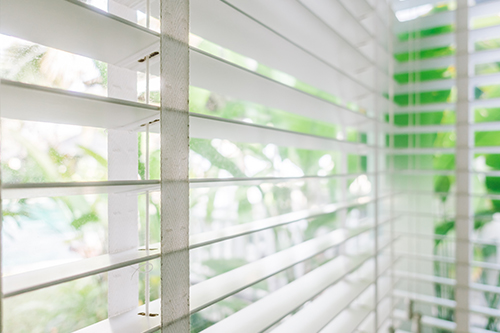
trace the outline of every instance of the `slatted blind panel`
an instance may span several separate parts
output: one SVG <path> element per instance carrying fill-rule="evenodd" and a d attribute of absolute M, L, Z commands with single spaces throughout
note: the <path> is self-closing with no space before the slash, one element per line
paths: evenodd
<path fill-rule="evenodd" d="M 390 324 L 390 308 L 394 306 L 389 291 L 394 280 L 389 273 L 396 256 L 391 256 L 391 226 L 397 217 L 390 213 L 392 193 L 387 181 L 383 133 L 389 127 L 382 116 L 390 110 L 389 87 L 392 77 L 389 73 L 390 51 L 388 39 L 390 8 L 385 2 L 343 1 L 191 1 L 191 115 L 192 185 L 191 236 L 197 238 L 200 233 L 225 233 L 224 241 L 208 243 L 191 251 L 191 329 L 196 332 L 318 332 L 386 329 Z"/>
<path fill-rule="evenodd" d="M 392 164 L 395 170 L 394 183 L 405 192 L 395 212 L 407 215 L 406 221 L 398 224 L 396 230 L 402 237 L 396 252 L 405 257 L 395 271 L 401 282 L 394 291 L 397 298 L 411 300 L 410 306 L 400 308 L 394 313 L 401 321 L 399 326 L 403 330 L 410 330 L 409 313 L 422 314 L 421 324 L 425 329 L 458 332 L 490 332 L 498 330 L 498 263 L 497 252 L 498 238 L 496 165 L 498 132 L 496 91 L 498 80 L 495 62 L 499 59 L 497 52 L 499 1 L 420 1 L 393 1 L 393 8 L 399 21 L 394 25 L 395 79 L 398 84 L 395 89 L 395 104 Z"/>
<path fill-rule="evenodd" d="M 149 306 L 150 300 L 159 298 L 160 248 L 149 244 L 160 241 L 160 184 L 158 160 L 160 146 L 159 135 L 148 128 L 151 121 L 160 117 L 157 75 L 149 74 L 147 70 L 149 58 L 158 57 L 160 34 L 154 30 L 154 17 L 146 19 L 145 2 L 131 6 L 112 1 L 3 1 L 1 15 L 2 115 L 2 207 L 3 211 L 2 258 L 3 329 L 7 332 L 30 332 L 45 331 L 72 332 L 124 315 L 134 320 L 116 325 L 115 330 L 141 332 L 160 325 L 158 309 Z M 157 315 L 149 319 L 138 312 Z"/>
<path fill-rule="evenodd" d="M 386 0 L 283 1 L 195 0 L 3 0 L 0 22 L 2 43 L 1 72 L 3 247 L 2 262 L 3 323 L 5 331 L 157 332 L 386 332 L 394 323 L 391 316 L 401 297 L 391 291 L 401 277 L 391 268 L 401 259 L 394 250 L 395 227 L 407 218 L 406 212 L 395 213 L 394 197 L 402 195 L 392 183 L 392 150 L 397 143 L 391 125 L 398 120 L 392 99 L 402 92 L 392 88 L 398 76 L 393 74 L 393 55 L 400 45 L 392 42 L 394 11 Z"/>

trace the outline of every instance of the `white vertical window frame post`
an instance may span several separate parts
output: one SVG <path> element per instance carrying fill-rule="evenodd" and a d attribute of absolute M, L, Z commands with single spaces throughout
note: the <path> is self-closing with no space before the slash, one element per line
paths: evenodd
<path fill-rule="evenodd" d="M 473 144 L 473 136 L 471 130 L 471 116 L 469 108 L 469 33 L 468 0 L 458 0 L 456 14 L 456 50 L 457 90 L 456 123 L 456 186 L 457 190 L 456 205 L 456 219 L 455 223 L 456 237 L 456 280 L 455 296 L 457 304 L 455 312 L 456 328 L 456 333 L 464 333 L 469 332 L 469 306 L 470 264 L 472 257 L 472 252 L 470 241 L 473 229 L 473 210 L 470 197 L 471 187 L 470 170 L 472 166 L 471 148 Z"/>
<path fill-rule="evenodd" d="M 378 47 L 375 45 L 374 52 L 375 65 L 374 76 L 374 83 L 375 91 L 373 92 L 374 96 L 374 106 L 375 120 L 373 128 L 374 136 L 373 162 L 374 184 L 374 226 L 375 224 L 374 233 L 374 310 L 374 332 L 378 332 L 379 322 L 379 313 L 378 309 L 379 291 L 379 285 L 378 281 L 379 271 L 379 206 L 379 176 L 380 178 L 379 169 L 379 155 L 380 151 L 379 146 L 379 123 L 381 119 L 381 106 L 379 102 L 379 93 L 380 85 L 379 81 L 380 77 L 380 72 L 376 67 L 378 63 Z M 376 9 L 374 9 L 372 15 L 376 15 Z"/>
<path fill-rule="evenodd" d="M 138 248 L 138 204 L 136 196 L 124 193 L 108 194 L 108 249 L 110 254 Z M 138 168 L 138 156 L 137 133 L 124 130 L 117 130 L 109 129 L 108 134 L 108 180 L 137 180 Z M 123 268 L 108 272 L 108 316 L 112 317 L 136 308 L 138 304 L 138 289 L 139 274 L 137 265 Z M 137 97 L 137 76 L 136 72 L 114 66 L 108 64 L 108 96 L 112 97 L 135 101 Z"/>
<path fill-rule="evenodd" d="M 3 259 L 2 261 L 3 255 L 3 250 L 2 252 L 3 244 L 2 240 L 3 232 L 3 209 L 0 209 L 0 332 L 3 332 L 3 275 Z M 0 203 L 0 207 L 3 207 L 2 195 L 2 191 L 0 190 Z M 0 171 L 0 189 L 2 185 L 3 181 L 1 175 L 1 169 Z M 0 117 L 0 139 L 2 136 L 1 129 L 1 125 L 2 121 Z M 0 99 L 1 101 L 2 89 L 0 83 Z M 2 114 L 0 107 L 0 115 Z M 4 155 L 0 155 L 0 157 Z"/>
<path fill-rule="evenodd" d="M 161 80 L 161 194 L 161 316 L 162 333 L 188 333 L 190 329 L 189 324 L 189 176 L 188 168 L 189 152 L 189 0 L 161 0 L 160 6 L 161 24 L 160 50 L 161 64 L 160 76 Z"/>
<path fill-rule="evenodd" d="M 395 248 L 394 244 L 395 234 L 394 207 L 394 181 L 391 179 L 395 169 L 394 164 L 394 133 L 392 132 L 394 127 L 394 59 L 393 57 L 394 49 L 393 45 L 395 36 L 393 32 L 394 18 L 394 14 L 388 1 L 387 4 L 387 8 L 389 21 L 387 26 L 389 63 L 388 66 L 388 74 L 389 78 L 388 85 L 389 110 L 388 108 L 390 129 L 389 136 L 389 163 L 388 168 L 390 177 L 389 182 L 390 201 L 389 206 L 390 222 L 389 226 L 390 230 L 390 260 L 391 264 L 390 273 L 391 289 L 395 286 L 394 262 L 395 260 Z M 395 327 L 393 312 L 395 304 L 395 298 L 393 293 L 391 292 L 390 300 L 391 310 L 390 319 L 391 317 L 391 327 Z M 387 161 L 387 156 L 385 153 L 384 156 Z"/>

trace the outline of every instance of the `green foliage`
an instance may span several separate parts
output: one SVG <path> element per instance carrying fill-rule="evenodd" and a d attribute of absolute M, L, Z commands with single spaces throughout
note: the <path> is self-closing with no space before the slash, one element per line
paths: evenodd
<path fill-rule="evenodd" d="M 103 320 L 107 318 L 107 280 L 105 275 L 98 275 L 92 277 L 81 279 L 14 297 L 4 300 L 3 315 L 4 332 L 24 332 L 37 333 L 58 332 L 62 333 L 74 331 Z"/>
<path fill-rule="evenodd" d="M 75 219 L 71 222 L 71 224 L 75 229 L 79 229 L 84 225 L 90 222 L 95 222 L 99 221 L 99 217 L 95 211 L 91 211 L 91 212 L 84 214 L 81 216 Z"/>
<path fill-rule="evenodd" d="M 307 228 L 304 233 L 304 239 L 311 239 L 317 236 L 316 234 L 322 227 L 326 227 L 329 229 L 333 230 L 338 224 L 336 220 L 337 216 L 336 213 L 320 216 L 309 221 Z"/>
<path fill-rule="evenodd" d="M 400 84 L 407 84 L 410 82 L 422 82 L 435 80 L 439 80 L 453 78 L 456 76 L 455 69 L 452 65 L 451 67 L 437 69 L 420 71 L 416 72 L 406 73 L 400 73 L 394 74 L 394 79 Z"/>
<path fill-rule="evenodd" d="M 395 59 L 399 62 L 407 62 L 411 60 L 422 59 L 426 59 L 440 57 L 451 56 L 455 54 L 455 46 L 444 46 L 446 47 L 441 47 L 423 50 L 408 53 L 410 52 L 399 53 L 394 55 Z"/>
<path fill-rule="evenodd" d="M 500 121 L 500 108 L 476 108 L 474 111 L 474 120 L 476 123 Z"/>
<path fill-rule="evenodd" d="M 475 132 L 475 146 L 478 147 L 496 146 L 500 146 L 500 131 L 483 131 L 481 132 Z"/>
<path fill-rule="evenodd" d="M 479 86 L 474 88 L 475 100 L 483 99 L 500 98 L 500 84 L 491 84 L 493 85 Z"/>
<path fill-rule="evenodd" d="M 451 124 L 455 124 L 455 111 L 446 110 L 444 111 L 436 111 L 413 113 L 399 113 L 394 115 L 394 124 L 397 126 L 423 126 L 430 125 Z M 386 119 L 388 122 L 388 115 L 386 115 Z"/>
<path fill-rule="evenodd" d="M 478 75 L 483 75 L 492 74 L 500 72 L 500 62 L 491 62 L 493 63 L 488 63 L 476 64 L 475 67 L 475 74 Z"/>
<path fill-rule="evenodd" d="M 455 29 L 454 25 L 449 24 L 451 25 L 447 25 L 435 27 L 427 29 L 424 29 L 416 31 L 402 33 L 397 36 L 398 38 L 401 42 L 409 40 L 410 38 L 413 39 L 421 38 L 430 37 L 438 35 L 451 33 L 455 31 Z"/>
<path fill-rule="evenodd" d="M 455 143 L 455 136 L 453 132 L 444 132 L 440 133 L 429 133 L 407 134 L 398 134 L 394 135 L 394 148 L 430 148 L 434 147 L 441 148 L 447 148 L 454 147 Z"/>
<path fill-rule="evenodd" d="M 394 96 L 394 101 L 397 105 L 401 106 L 405 106 L 419 104 L 426 104 L 441 103 L 452 102 L 452 90 L 439 90 L 441 91 L 422 92 L 418 93 L 404 94 L 399 94 Z"/>
<path fill-rule="evenodd" d="M 190 316 L 190 326 L 191 324 L 190 332 L 192 333 L 196 333 L 200 332 L 216 323 L 207 319 L 199 313 L 195 313 Z"/>
<path fill-rule="evenodd" d="M 478 29 L 492 26 L 499 25 L 500 23 L 500 17 L 496 14 L 492 16 L 484 16 L 480 17 L 472 18 L 471 23 L 471 29 Z"/>
<path fill-rule="evenodd" d="M 248 262 L 241 258 L 234 258 L 232 259 L 214 259 L 206 260 L 202 263 L 212 270 L 212 275 L 207 277 L 211 277 L 219 275 L 235 269 L 244 265 Z"/>
<path fill-rule="evenodd" d="M 490 50 L 500 48 L 500 38 L 493 38 L 495 39 L 483 40 L 475 42 L 474 47 L 475 45 L 475 51 L 479 51 Z"/>

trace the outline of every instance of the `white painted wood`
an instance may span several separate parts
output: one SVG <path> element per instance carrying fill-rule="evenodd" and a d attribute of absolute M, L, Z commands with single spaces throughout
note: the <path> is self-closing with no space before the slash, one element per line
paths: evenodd
<path fill-rule="evenodd" d="M 85 277 L 141 263 L 148 259 L 154 259 L 159 258 L 160 254 L 159 250 L 152 251 L 148 254 L 144 251 L 137 249 L 134 249 L 113 254 L 108 254 L 86 259 L 28 272 L 4 277 L 3 280 L 3 297 L 5 298 L 63 283 Z"/>
<path fill-rule="evenodd" d="M 294 265 L 310 258 L 317 254 L 321 253 L 328 249 L 341 244 L 350 237 L 345 230 L 336 230 L 330 233 L 305 242 L 293 247 L 274 254 L 257 261 L 220 275 L 191 287 L 191 294 L 202 295 L 201 290 L 204 290 L 203 296 L 199 297 L 193 298 L 191 304 L 191 309 L 195 312 L 245 288 Z"/>
<path fill-rule="evenodd" d="M 139 248 L 113 254 L 108 254 L 37 270 L 5 277 L 4 297 L 9 297 L 70 281 L 89 276 L 140 263 L 160 257 L 159 244 L 152 244 L 149 253 Z M 260 231 L 332 213 L 339 209 L 366 204 L 365 200 L 336 206 L 332 205 L 322 211 L 314 210 L 297 212 L 244 224 L 221 230 L 207 232 L 190 236 L 190 249 L 197 248 Z M 359 228 L 344 230 L 350 235 L 349 239 L 359 234 L 373 229 L 371 220 L 365 219 Z"/>
<path fill-rule="evenodd" d="M 372 150 L 374 147 L 365 144 L 317 136 L 310 134 L 296 132 L 270 127 L 247 123 L 242 121 L 237 121 L 223 120 L 220 118 L 193 114 L 190 118 L 190 136 L 198 138 L 210 139 L 215 138 L 226 139 L 233 142 L 248 143 L 256 143 L 267 144 L 272 143 L 278 146 L 291 147 L 313 150 L 348 151 L 348 152 L 362 154 Z"/>
<path fill-rule="evenodd" d="M 141 58 L 138 54 L 142 50 L 155 44 L 158 49 L 159 38 L 157 33 L 114 15 L 105 12 L 77 0 L 4 0 L 2 4 L 2 11 L 0 19 L 2 23 L 1 33 L 30 41 L 36 43 L 113 64 L 118 64 L 131 57 L 136 58 L 135 61 Z"/>
<path fill-rule="evenodd" d="M 136 196 L 123 193 L 110 193 L 108 197 L 108 250 L 110 254 L 114 254 L 136 249 L 139 243 L 138 216 L 138 202 Z M 108 130 L 108 179 L 121 181 L 126 180 L 132 181 L 138 179 L 138 137 L 136 132 L 120 130 Z M 137 308 L 139 297 L 139 274 L 137 265 L 128 266 L 108 272 L 108 316 L 112 317 Z M 137 94 L 137 73 L 111 65 L 108 68 L 108 93 L 109 97 L 135 101 Z"/>
<path fill-rule="evenodd" d="M 74 125 L 107 128 L 117 128 L 143 122 L 150 117 L 159 116 L 159 107 L 151 106 L 136 102 L 136 99 L 128 100 L 86 94 L 4 80 L 2 80 L 1 87 L 3 94 L 1 102 L 2 117 L 16 119 Z"/>
<path fill-rule="evenodd" d="M 254 102 L 259 104 L 294 113 L 311 118 L 339 124 L 354 126 L 367 120 L 366 115 L 348 109 L 344 106 L 335 104 L 280 83 L 269 78 L 261 76 L 256 73 L 224 61 L 216 57 L 197 50 L 193 50 L 190 54 L 190 85 L 206 89 L 226 96 Z M 365 105 L 369 111 L 373 110 L 372 105 Z M 233 85 L 232 82 L 239 82 Z"/>
<path fill-rule="evenodd" d="M 161 182 L 161 273 L 161 333 L 186 333 L 190 332 L 189 311 L 190 300 L 189 251 L 189 114 L 189 25 L 189 0 L 162 0 L 160 4 L 161 36 L 160 58 L 161 96 Z"/>
<path fill-rule="evenodd" d="M 351 293 L 355 294 L 358 288 L 362 290 L 368 285 L 368 281 L 359 281 L 352 283 L 341 280 L 345 275 L 355 270 L 365 262 L 367 258 L 360 258 L 356 260 L 345 257 L 337 257 L 328 263 L 316 269 L 275 292 L 251 305 L 211 327 L 203 331 L 204 333 L 225 332 L 235 331 L 246 333 L 263 331 L 281 319 L 313 297 L 335 283 L 326 293 L 332 297 L 339 297 L 331 292 L 350 293 L 346 287 L 351 287 Z M 305 323 L 293 319 L 295 315 L 271 332 L 299 332 L 305 325 L 308 332 L 318 332 L 310 317 Z M 342 303 L 349 301 L 344 298 L 341 302 L 336 302 L 335 307 L 342 307 Z M 286 325 L 289 320 L 300 324 L 300 326 Z M 310 303 L 307 307 L 314 306 Z M 335 308 L 330 309 L 335 313 Z"/>
<path fill-rule="evenodd" d="M 456 127 L 456 151 L 455 155 L 456 165 L 456 215 L 455 228 L 456 236 L 455 245 L 456 261 L 455 265 L 456 275 L 455 297 L 457 304 L 455 312 L 456 332 L 461 333 L 469 332 L 470 322 L 470 286 L 471 274 L 470 265 L 473 258 L 470 240 L 473 232 L 474 212 L 470 195 L 472 191 L 472 180 L 471 175 L 473 154 L 470 148 L 474 146 L 474 137 L 470 125 L 473 121 L 473 115 L 470 110 L 469 102 L 472 98 L 469 85 L 469 77 L 472 70 L 469 66 L 469 50 L 473 41 L 469 39 L 469 34 L 472 40 L 472 32 L 469 33 L 469 9 L 467 0 L 458 0 L 456 14 L 456 33 L 457 37 L 456 56 L 457 86 Z"/>
<path fill-rule="evenodd" d="M 374 91 L 377 87 L 361 81 L 354 75 L 345 73 L 344 69 L 340 69 L 308 52 L 276 32 L 261 24 L 239 11 L 219 0 L 192 0 L 191 5 L 191 32 L 195 35 L 250 58 L 264 65 L 283 72 L 311 85 L 337 96 L 341 96 L 347 100 L 351 100 L 361 92 L 365 92 L 367 88 Z M 308 66 L 303 66 L 306 62 Z"/>
<path fill-rule="evenodd" d="M 312 332 L 318 332 L 345 309 L 363 293 L 369 286 L 375 282 L 373 275 L 374 265 L 375 260 L 371 259 L 350 276 L 328 289 L 298 312 L 284 322 L 275 329 L 271 331 L 273 333 Z M 385 258 L 385 262 L 381 266 L 382 270 L 388 268 L 390 261 Z"/>
<path fill-rule="evenodd" d="M 78 195 L 97 194 L 125 193 L 130 196 L 137 193 L 143 192 L 147 190 L 159 190 L 159 180 L 142 181 L 136 180 L 131 181 L 112 181 L 90 182 L 74 182 L 52 183 L 6 183 L 2 184 L 2 193 L 4 198 L 13 199 L 44 197 L 52 197 Z"/>

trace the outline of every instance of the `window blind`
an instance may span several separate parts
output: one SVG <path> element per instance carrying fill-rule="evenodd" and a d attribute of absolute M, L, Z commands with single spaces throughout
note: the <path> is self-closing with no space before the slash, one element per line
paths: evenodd
<path fill-rule="evenodd" d="M 398 197 L 397 212 L 409 217 L 397 225 L 396 230 L 402 237 L 396 252 L 404 256 L 395 272 L 402 282 L 394 291 L 397 298 L 410 300 L 409 305 L 396 310 L 393 315 L 401 320 L 398 326 L 405 331 L 410 331 L 410 322 L 420 320 L 421 330 L 456 332 L 492 332 L 498 330 L 498 280 L 497 250 L 498 238 L 496 211 L 497 174 L 495 160 L 497 156 L 497 98 L 495 91 L 498 81 L 494 62 L 498 59 L 496 41 L 498 34 L 498 1 L 393 1 L 394 11 L 399 20 L 394 26 L 395 38 L 395 97 L 393 166 L 395 170 L 394 185 L 408 194 Z"/>
<path fill-rule="evenodd" d="M 394 326 L 393 309 L 400 310 L 403 290 L 392 292 L 398 281 L 414 277 L 414 272 L 391 269 L 400 259 L 394 241 L 408 236 L 395 231 L 409 219 L 409 211 L 397 212 L 394 198 L 407 198 L 394 183 L 398 134 L 391 135 L 399 114 L 393 110 L 403 87 L 394 87 L 393 56 L 399 49 L 392 39 L 394 12 L 387 1 L 347 0 L 330 1 L 108 0 L 3 0 L 1 13 L 2 55 L 2 196 L 3 208 L 2 261 L 3 326 L 5 331 L 110 332 L 324 332 L 387 331 Z"/>

